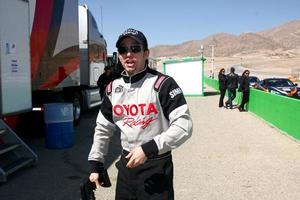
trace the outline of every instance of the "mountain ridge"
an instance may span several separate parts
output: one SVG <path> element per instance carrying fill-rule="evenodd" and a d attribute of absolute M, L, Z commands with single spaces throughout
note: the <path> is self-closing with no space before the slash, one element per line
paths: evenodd
<path fill-rule="evenodd" d="M 204 48 L 204 55 L 211 56 L 211 45 L 215 45 L 214 52 L 214 56 L 219 57 L 230 57 L 242 54 L 271 54 L 275 52 L 286 55 L 296 49 L 300 49 L 300 20 L 293 20 L 288 22 L 262 31 L 255 33 L 249 32 L 238 35 L 234 35 L 229 33 L 219 33 L 211 35 L 203 39 L 186 41 L 180 44 L 172 45 L 158 45 L 150 48 L 150 56 L 155 58 L 164 57 L 176 57 L 195 56 L 199 56 L 199 50 L 203 44 Z"/>

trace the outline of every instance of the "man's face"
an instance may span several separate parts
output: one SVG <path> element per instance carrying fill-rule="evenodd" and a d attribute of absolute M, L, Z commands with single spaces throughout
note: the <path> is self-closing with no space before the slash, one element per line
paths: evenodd
<path fill-rule="evenodd" d="M 136 74 L 140 72 L 144 69 L 146 59 L 148 59 L 149 54 L 149 50 L 144 51 L 143 46 L 133 39 L 129 37 L 125 37 L 122 41 L 119 48 L 119 56 L 118 56 L 121 63 L 125 70 L 130 76 Z"/>

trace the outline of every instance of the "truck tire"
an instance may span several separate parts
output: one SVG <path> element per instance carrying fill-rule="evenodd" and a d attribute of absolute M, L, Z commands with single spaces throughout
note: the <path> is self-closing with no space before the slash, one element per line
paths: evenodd
<path fill-rule="evenodd" d="M 76 92 L 73 97 L 72 99 L 73 107 L 73 122 L 75 126 L 79 125 L 82 112 L 82 103 L 80 94 Z"/>

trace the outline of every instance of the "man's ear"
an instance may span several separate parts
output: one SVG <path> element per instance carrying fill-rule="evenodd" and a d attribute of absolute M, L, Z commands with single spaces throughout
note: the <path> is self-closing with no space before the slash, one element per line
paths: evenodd
<path fill-rule="evenodd" d="M 144 56 L 146 59 L 149 58 L 150 50 L 145 50 L 144 52 Z"/>

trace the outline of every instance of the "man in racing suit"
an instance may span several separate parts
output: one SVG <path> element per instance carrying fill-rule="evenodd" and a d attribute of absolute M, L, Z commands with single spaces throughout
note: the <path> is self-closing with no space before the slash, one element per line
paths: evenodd
<path fill-rule="evenodd" d="M 171 150 L 177 148 L 191 136 L 192 132 L 192 123 L 187 104 L 182 91 L 173 78 L 151 69 L 147 66 L 147 61 L 149 54 L 148 43 L 143 33 L 134 29 L 128 29 L 119 36 L 116 46 L 118 49 L 119 59 L 124 69 L 121 78 L 115 80 L 109 84 L 98 114 L 93 143 L 88 159 L 91 166 L 90 180 L 96 183 L 101 185 L 101 180 L 97 183 L 100 174 L 103 170 L 103 165 L 108 149 L 109 140 L 117 126 L 120 129 L 121 145 L 123 149 L 121 153 L 121 157 L 116 166 L 118 169 L 118 174 L 116 190 L 116 199 L 128 199 L 149 200 L 153 199 L 166 200 L 170 200 L 174 199 L 173 183 L 173 165 L 172 161 Z"/>

